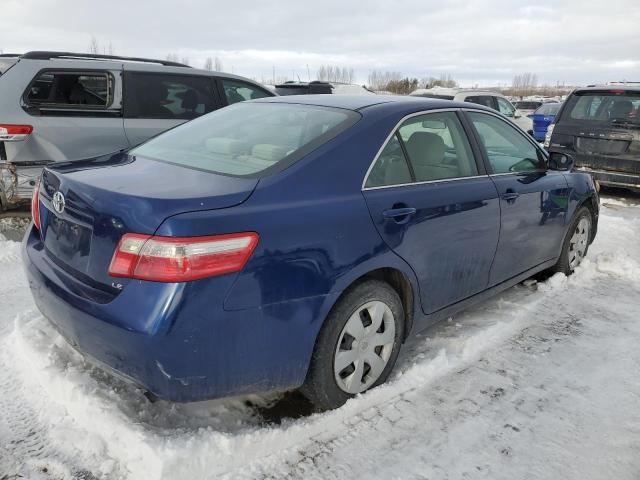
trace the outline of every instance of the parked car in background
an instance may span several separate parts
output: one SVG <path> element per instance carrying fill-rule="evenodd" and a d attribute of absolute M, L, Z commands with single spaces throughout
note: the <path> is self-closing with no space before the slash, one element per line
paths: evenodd
<path fill-rule="evenodd" d="M 451 100 L 459 102 L 467 102 L 482 105 L 492 109 L 498 111 L 510 119 L 524 131 L 528 133 L 532 133 L 532 121 L 521 113 L 504 95 L 496 92 L 471 89 L 436 87 L 428 89 L 418 89 L 410 93 L 411 96 Z"/>
<path fill-rule="evenodd" d="M 548 127 L 552 123 L 553 123 L 561 105 L 560 103 L 544 103 L 532 114 L 528 115 L 532 120 L 533 124 L 533 136 L 538 142 L 543 142 L 545 139 Z"/>
<path fill-rule="evenodd" d="M 570 274 L 583 258 L 597 230 L 598 200 L 590 175 L 568 170 L 571 166 L 564 154 L 549 155 L 528 135 L 493 110 L 476 105 L 410 97 L 317 95 L 267 98 L 229 106 L 164 133 L 131 150 L 87 161 L 47 166 L 34 196 L 33 222 L 23 242 L 23 259 L 36 305 L 70 343 L 100 365 L 118 372 L 158 397 L 178 402 L 263 391 L 299 389 L 319 409 L 333 408 L 388 379 L 402 343 L 409 336 L 546 268 Z"/>
<path fill-rule="evenodd" d="M 517 108 L 521 113 L 523 115 L 527 116 L 531 114 L 544 103 L 541 101 L 522 100 L 514 103 L 515 108 Z"/>
<path fill-rule="evenodd" d="M 575 157 L 575 164 L 578 169 L 589 172 L 599 184 L 640 190 L 640 86 L 617 85 L 611 86 L 581 88 L 574 90 L 562 106 L 555 120 L 548 128 L 545 143 L 550 152 L 565 153 Z"/>
<path fill-rule="evenodd" d="M 0 57 L 0 209 L 8 209 L 29 202 L 34 183 L 43 166 L 53 162 L 83 159 L 94 157 L 132 147 L 163 131 L 224 106 L 241 101 L 275 95 L 256 82 L 230 74 L 195 69 L 171 61 L 101 55 L 55 52 L 30 52 L 26 54 Z"/>
<path fill-rule="evenodd" d="M 325 94 L 360 95 L 373 95 L 375 93 L 361 85 L 319 81 L 303 82 L 289 81 L 275 86 L 275 93 L 281 96 L 294 95 Z"/>

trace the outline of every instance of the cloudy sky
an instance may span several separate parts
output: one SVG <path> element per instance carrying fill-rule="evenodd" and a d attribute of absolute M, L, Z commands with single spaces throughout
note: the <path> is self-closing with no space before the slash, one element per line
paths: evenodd
<path fill-rule="evenodd" d="M 271 79 L 275 67 L 276 76 L 314 77 L 319 65 L 329 64 L 353 68 L 360 83 L 365 82 L 371 69 L 398 71 L 413 77 L 451 75 L 464 86 L 509 84 L 516 73 L 534 72 L 543 83 L 585 84 L 610 80 L 640 80 L 640 0 L 539 0 L 534 2 L 513 0 L 409 0 L 325 1 L 287 0 L 272 1 L 142 0 L 0 0 L 0 49 L 7 53 L 42 50 L 87 51 L 93 35 L 102 47 L 112 44 L 115 54 L 164 58 L 170 53 L 188 59 L 191 65 L 201 67 L 208 56 L 221 58 L 225 70 L 258 79 Z"/>

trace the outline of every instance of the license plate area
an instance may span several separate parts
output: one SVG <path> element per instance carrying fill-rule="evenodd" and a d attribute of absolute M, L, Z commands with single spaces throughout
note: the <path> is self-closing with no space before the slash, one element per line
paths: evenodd
<path fill-rule="evenodd" d="M 82 272 L 87 271 L 91 249 L 92 235 L 92 230 L 69 219 L 56 216 L 53 212 L 47 211 L 47 228 L 44 241 L 45 247 L 49 253 L 73 268 Z"/>
<path fill-rule="evenodd" d="M 577 143 L 576 145 L 578 152 L 583 153 L 590 154 L 617 155 L 626 152 L 629 146 L 630 142 L 625 140 L 615 140 L 577 137 Z"/>

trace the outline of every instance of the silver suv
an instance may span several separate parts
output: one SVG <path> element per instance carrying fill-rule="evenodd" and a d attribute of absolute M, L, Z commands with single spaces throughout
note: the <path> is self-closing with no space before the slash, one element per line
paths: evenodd
<path fill-rule="evenodd" d="M 230 74 L 194 69 L 176 62 L 138 58 L 55 52 L 31 52 L 21 55 L 0 55 L 0 211 L 29 203 L 35 181 L 43 166 L 52 162 L 92 158 L 132 147 L 161 132 L 194 118 L 232 103 L 275 95 L 261 85 L 248 79 Z"/>

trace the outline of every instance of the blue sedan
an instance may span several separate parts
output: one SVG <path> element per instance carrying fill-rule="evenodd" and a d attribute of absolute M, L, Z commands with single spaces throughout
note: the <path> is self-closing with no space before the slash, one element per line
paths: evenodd
<path fill-rule="evenodd" d="M 475 105 L 407 97 L 300 96 L 263 99 L 236 104 L 177 127 L 125 153 L 48 167 L 44 172 L 33 199 L 33 223 L 23 242 L 25 266 L 36 305 L 72 346 L 102 367 L 132 381 L 159 398 L 182 402 L 263 391 L 299 389 L 319 409 L 333 408 L 388 379 L 402 344 L 409 336 L 545 269 L 570 273 L 579 265 L 596 233 L 599 200 L 590 175 L 571 170 L 572 158 L 562 154 L 549 155 L 528 136 L 496 111 Z"/>
<path fill-rule="evenodd" d="M 540 142 L 544 141 L 549 125 L 553 123 L 561 105 L 560 103 L 548 103 L 541 106 L 532 114 L 527 116 L 532 119 L 533 125 L 533 135 L 536 140 Z"/>

